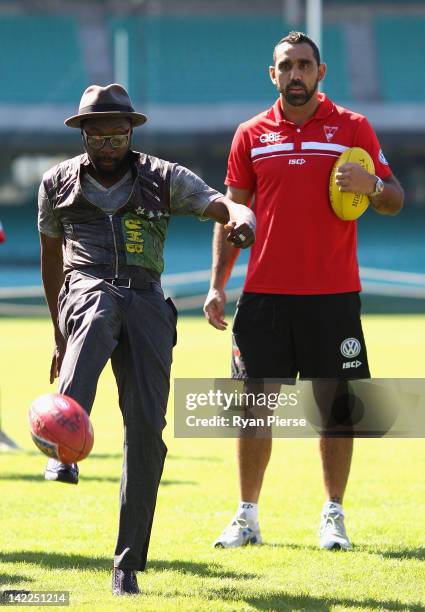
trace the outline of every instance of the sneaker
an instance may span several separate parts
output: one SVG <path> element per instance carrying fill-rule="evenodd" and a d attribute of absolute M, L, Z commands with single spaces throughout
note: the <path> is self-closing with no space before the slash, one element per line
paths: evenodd
<path fill-rule="evenodd" d="M 78 484 L 79 476 L 79 469 L 76 463 L 70 464 L 65 464 L 55 459 L 51 459 L 48 460 L 44 475 L 45 479 L 51 481 L 57 481 L 72 484 Z"/>
<path fill-rule="evenodd" d="M 125 569 L 113 568 L 112 579 L 112 594 L 120 596 L 127 595 L 136 595 L 140 594 L 140 592 L 137 581 L 136 572 L 130 569 Z"/>
<path fill-rule="evenodd" d="M 249 544 L 256 545 L 262 544 L 262 539 L 258 523 L 254 523 L 247 520 L 243 512 L 239 516 L 235 516 L 231 523 L 227 526 L 219 537 L 214 541 L 213 546 L 215 548 L 228 548 L 245 546 Z"/>
<path fill-rule="evenodd" d="M 331 550 L 347 550 L 352 547 L 347 536 L 344 524 L 344 513 L 340 504 L 337 504 L 330 502 L 324 504 L 322 512 L 319 536 L 319 542 L 320 548 Z"/>

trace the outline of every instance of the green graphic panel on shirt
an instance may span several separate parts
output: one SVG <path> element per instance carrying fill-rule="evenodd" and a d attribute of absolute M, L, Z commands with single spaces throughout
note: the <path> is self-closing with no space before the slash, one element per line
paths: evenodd
<path fill-rule="evenodd" d="M 148 219 L 129 212 L 122 215 L 122 226 L 124 238 L 124 244 L 127 265 L 133 265 L 145 267 L 161 274 L 164 267 L 163 252 L 168 223 L 168 218 L 158 218 Z"/>

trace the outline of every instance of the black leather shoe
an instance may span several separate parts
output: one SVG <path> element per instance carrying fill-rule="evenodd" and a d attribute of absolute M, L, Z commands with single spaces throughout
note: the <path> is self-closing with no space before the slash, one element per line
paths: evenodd
<path fill-rule="evenodd" d="M 49 459 L 46 467 L 44 476 L 46 480 L 62 482 L 72 484 L 78 484 L 79 476 L 79 470 L 77 464 L 65 464 L 55 459 Z"/>
<path fill-rule="evenodd" d="M 112 575 L 112 594 L 120 596 L 130 595 L 134 595 L 141 594 L 137 583 L 136 571 L 129 569 L 124 569 L 114 568 Z"/>

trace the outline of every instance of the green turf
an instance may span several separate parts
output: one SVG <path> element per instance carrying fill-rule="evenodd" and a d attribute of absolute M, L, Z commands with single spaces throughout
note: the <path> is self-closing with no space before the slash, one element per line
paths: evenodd
<path fill-rule="evenodd" d="M 4 430 L 24 449 L 21 453 L 0 454 L 0 589 L 70 590 L 71 610 L 297 610 L 425 610 L 424 478 L 425 462 L 422 440 L 356 440 L 356 449 L 346 502 L 347 526 L 355 548 L 349 553 L 327 553 L 316 548 L 317 526 L 323 497 L 316 440 L 276 440 L 261 500 L 260 516 L 265 546 L 239 550 L 212 550 L 211 543 L 231 517 L 238 499 L 233 440 L 186 440 L 173 438 L 171 404 L 166 435 L 169 452 L 160 491 L 147 572 L 138 579 L 144 594 L 140 597 L 118 601 L 110 595 L 110 574 L 117 524 L 122 432 L 113 379 L 109 367 L 102 376 L 92 418 L 96 435 L 93 453 L 81 466 L 82 474 L 79 487 L 43 482 L 44 459 L 31 442 L 25 415 L 32 398 L 49 390 L 48 375 L 52 334 L 48 321 L 0 320 L 1 349 L 0 354 L 2 422 Z M 375 376 L 424 377 L 425 317 L 368 316 L 364 322 L 371 363 Z M 227 376 L 230 335 L 211 329 L 200 319 L 186 319 L 179 324 L 179 344 L 175 352 L 173 375 L 181 377 Z"/>

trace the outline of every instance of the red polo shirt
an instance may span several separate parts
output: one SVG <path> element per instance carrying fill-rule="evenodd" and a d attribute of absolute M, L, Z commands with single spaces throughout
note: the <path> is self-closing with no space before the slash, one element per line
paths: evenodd
<path fill-rule="evenodd" d="M 365 117 L 336 105 L 323 94 L 318 94 L 320 104 L 312 117 L 300 126 L 285 120 L 279 98 L 270 109 L 241 124 L 235 133 L 229 157 L 226 185 L 248 190 L 253 194 L 252 201 L 257 220 L 257 239 L 251 250 L 244 290 L 249 292 L 295 294 L 324 294 L 360 291 L 360 285 L 356 247 L 357 235 L 356 222 L 341 221 L 332 210 L 328 195 L 328 186 L 332 168 L 339 155 L 348 147 L 359 146 L 369 152 L 375 164 L 375 173 L 382 178 L 390 176 L 391 170 L 386 161 L 375 133 Z"/>

